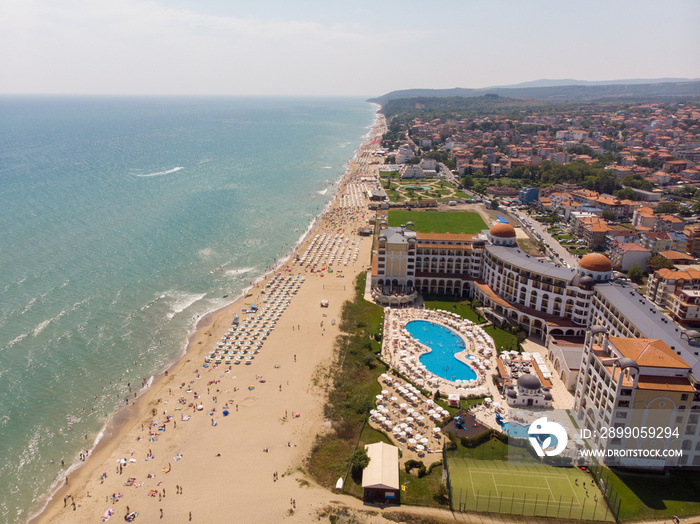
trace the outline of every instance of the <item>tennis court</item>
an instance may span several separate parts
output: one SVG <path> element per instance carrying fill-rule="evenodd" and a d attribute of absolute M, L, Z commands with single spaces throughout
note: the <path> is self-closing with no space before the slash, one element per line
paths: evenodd
<path fill-rule="evenodd" d="M 469 511 L 549 517 L 561 519 L 577 519 L 615 522 L 600 491 L 593 483 L 592 477 L 577 468 L 556 467 L 539 464 L 515 465 L 506 461 L 492 460 L 478 460 L 457 457 L 448 459 L 449 481 L 453 509 L 460 511 Z"/>

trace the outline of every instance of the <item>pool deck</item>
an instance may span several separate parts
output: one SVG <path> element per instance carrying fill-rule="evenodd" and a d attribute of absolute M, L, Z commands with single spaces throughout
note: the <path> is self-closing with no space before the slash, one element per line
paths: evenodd
<path fill-rule="evenodd" d="M 571 409 L 573 405 L 573 396 L 555 373 L 551 379 L 553 400 L 552 408 L 533 412 L 521 407 L 513 408 L 509 406 L 492 380 L 492 376 L 497 374 L 496 353 L 492 339 L 478 326 L 449 312 L 410 308 L 404 309 L 392 309 L 386 308 L 385 314 L 384 337 L 382 347 L 382 357 L 392 366 L 418 385 L 432 392 L 439 390 L 442 395 L 457 394 L 464 397 L 489 395 L 495 402 L 480 404 L 469 411 L 481 425 L 500 431 L 500 426 L 496 421 L 496 413 L 508 418 L 509 412 L 523 412 L 525 416 L 515 416 L 512 421 L 528 423 L 535 419 L 537 414 L 554 416 L 554 410 Z M 484 365 L 483 374 L 478 375 L 477 383 L 472 386 L 440 378 L 426 370 L 417 359 L 430 349 L 414 340 L 404 329 L 406 324 L 414 320 L 426 320 L 440 324 L 457 332 L 465 341 L 466 349 L 454 356 L 474 369 L 474 362 Z M 525 351 L 531 353 L 540 353 L 546 360 L 548 352 L 545 347 L 531 340 L 525 340 L 523 346 Z M 475 355 L 478 359 L 472 362 L 466 358 L 470 354 Z"/>
<path fill-rule="evenodd" d="M 432 392 L 437 391 L 444 395 L 457 394 L 463 397 L 486 395 L 491 394 L 487 378 L 495 369 L 495 348 L 492 339 L 478 325 L 448 312 L 409 308 L 396 310 L 387 308 L 385 312 L 385 322 L 382 355 L 385 360 L 415 383 Z M 455 355 L 460 361 L 469 366 L 478 374 L 474 381 L 448 380 L 429 371 L 418 360 L 420 356 L 432 350 L 416 340 L 404 329 L 408 323 L 417 320 L 433 322 L 451 330 L 462 338 L 466 349 Z M 474 355 L 477 360 L 468 360 L 467 355 Z"/>

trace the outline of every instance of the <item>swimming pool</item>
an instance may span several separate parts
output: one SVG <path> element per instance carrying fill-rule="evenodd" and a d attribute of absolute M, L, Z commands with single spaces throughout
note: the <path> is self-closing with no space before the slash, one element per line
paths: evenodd
<path fill-rule="evenodd" d="M 512 422 L 505 422 L 502 426 L 502 432 L 511 437 L 518 438 L 529 438 L 528 432 L 529 426 L 524 426 L 524 425 Z"/>
<path fill-rule="evenodd" d="M 529 427 L 518 423 L 510 422 L 505 422 L 501 428 L 504 434 L 514 438 L 525 439 L 530 437 L 529 432 Z M 555 447 L 558 443 L 556 436 L 547 434 L 535 434 L 534 436 L 542 445 L 549 437 L 550 441 L 547 447 Z"/>
<path fill-rule="evenodd" d="M 406 329 L 413 338 L 431 349 L 429 353 L 421 355 L 419 360 L 431 373 L 451 381 L 458 380 L 474 380 L 477 376 L 475 372 L 471 367 L 456 359 L 454 355 L 464 350 L 466 346 L 463 340 L 455 331 L 435 323 L 421 320 L 408 322 Z"/>

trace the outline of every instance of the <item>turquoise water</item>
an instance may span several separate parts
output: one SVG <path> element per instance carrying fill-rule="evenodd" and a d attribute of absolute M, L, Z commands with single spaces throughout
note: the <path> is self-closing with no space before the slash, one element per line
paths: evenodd
<path fill-rule="evenodd" d="M 424 354 L 419 357 L 421 363 L 433 374 L 449 380 L 475 380 L 477 376 L 471 367 L 456 359 L 454 355 L 464 350 L 466 346 L 462 338 L 454 331 L 435 323 L 421 320 L 408 322 L 406 329 L 413 338 L 431 349 L 429 353 Z"/>
<path fill-rule="evenodd" d="M 526 439 L 530 437 L 529 432 L 529 425 L 527 426 L 513 422 L 505 422 L 501 428 L 504 433 L 512 437 L 522 439 Z M 544 443 L 549 437 L 550 441 L 547 447 L 556 447 L 558 440 L 554 435 L 542 434 L 533 435 L 540 443 Z"/>
<path fill-rule="evenodd" d="M 290 250 L 333 196 L 336 183 L 374 120 L 375 108 L 359 99 L 20 97 L 0 97 L 0 355 L 0 522 L 23 522 L 55 482 L 59 482 L 84 450 L 92 447 L 120 406 L 151 376 L 179 358 L 198 315 L 225 305 Z"/>
<path fill-rule="evenodd" d="M 505 422 L 501 428 L 504 433 L 511 437 L 525 439 L 529 437 L 528 430 L 530 426 L 525 426 L 521 424 L 512 422 Z"/>

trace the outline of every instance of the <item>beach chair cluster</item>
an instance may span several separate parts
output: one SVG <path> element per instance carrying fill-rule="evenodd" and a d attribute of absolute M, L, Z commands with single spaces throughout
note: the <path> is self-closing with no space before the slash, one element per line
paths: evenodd
<path fill-rule="evenodd" d="M 370 424 L 386 431 L 397 444 L 417 453 L 420 458 L 426 453 L 438 452 L 441 448 L 441 431 L 439 424 L 450 416 L 448 411 L 438 405 L 431 399 L 426 398 L 415 386 L 400 379 L 383 373 L 379 379 L 381 385 L 385 388 L 376 397 L 377 407 L 370 411 Z"/>
<path fill-rule="evenodd" d="M 361 239 L 356 238 L 337 233 L 336 234 L 318 233 L 313 239 L 305 251 L 299 258 L 293 262 L 301 267 L 307 267 L 313 271 L 320 270 L 324 270 L 335 265 L 341 265 L 348 266 L 351 260 L 353 263 L 357 261 Z"/>
<path fill-rule="evenodd" d="M 275 329 L 277 322 L 289 305 L 291 300 L 305 280 L 304 275 L 285 275 L 278 273 L 270 279 L 261 293 L 264 297 L 262 307 L 250 305 L 256 313 L 240 321 L 237 316 L 232 325 L 213 349 L 205 357 L 205 367 L 212 365 L 251 365 L 267 339 Z"/>
<path fill-rule="evenodd" d="M 339 207 L 345 210 L 354 211 L 364 209 L 365 205 L 365 196 L 368 192 L 365 182 L 357 182 L 355 183 L 351 183 L 346 186 L 346 190 L 341 197 L 339 203 Z"/>

